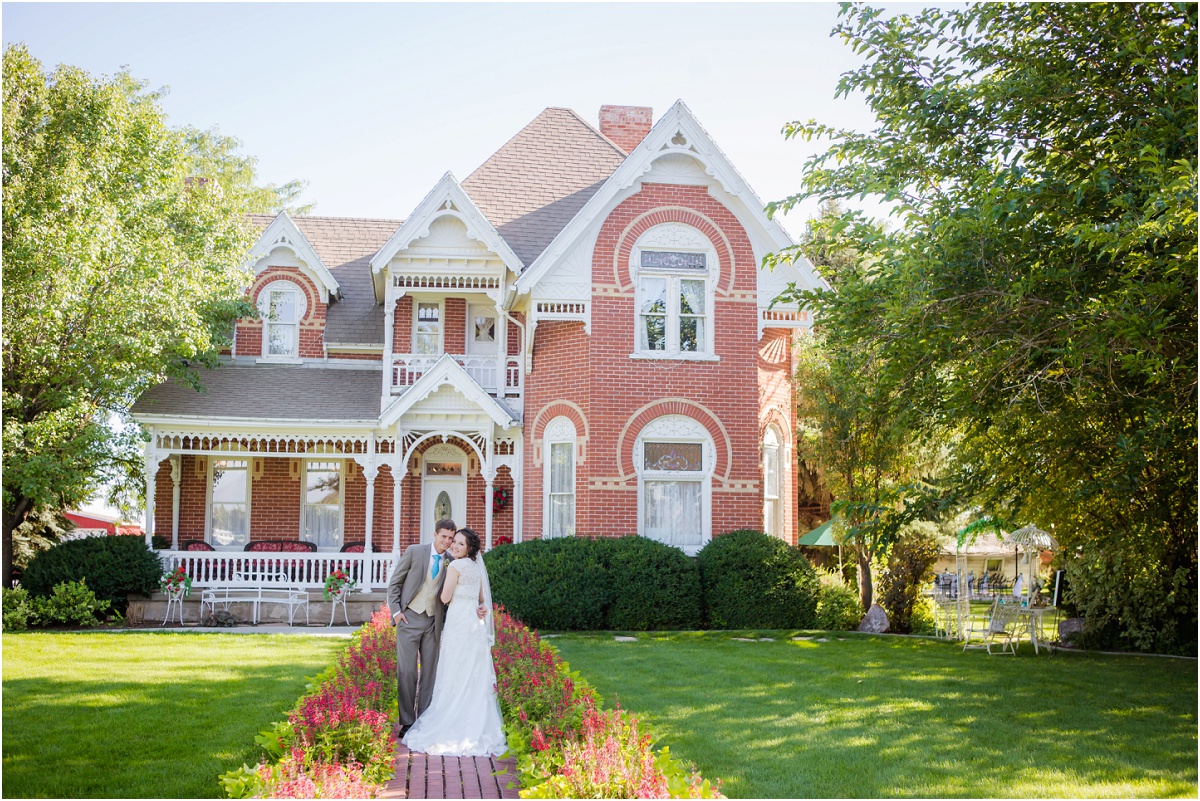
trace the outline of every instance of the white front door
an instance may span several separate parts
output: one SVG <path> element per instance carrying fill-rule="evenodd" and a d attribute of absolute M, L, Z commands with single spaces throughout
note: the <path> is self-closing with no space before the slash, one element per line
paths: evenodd
<path fill-rule="evenodd" d="M 437 520 L 451 518 L 458 528 L 467 527 L 466 510 L 466 454 L 452 445 L 438 444 L 424 453 L 422 463 L 421 543 L 431 542 Z"/>
<path fill-rule="evenodd" d="M 497 323 L 497 313 L 494 306 L 482 304 L 471 304 L 468 308 L 467 322 L 468 326 L 466 342 L 468 355 L 489 355 L 493 356 L 497 354 L 497 340 L 499 336 L 499 327 Z"/>

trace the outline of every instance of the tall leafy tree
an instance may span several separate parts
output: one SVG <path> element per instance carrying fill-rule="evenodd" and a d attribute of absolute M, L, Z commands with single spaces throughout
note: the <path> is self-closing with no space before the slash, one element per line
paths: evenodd
<path fill-rule="evenodd" d="M 47 73 L 24 45 L 12 45 L 3 54 L 3 580 L 11 578 L 14 532 L 33 514 L 80 504 L 105 481 L 141 474 L 141 439 L 136 427 L 112 426 L 143 390 L 169 376 L 195 381 L 193 365 L 213 363 L 236 318 L 252 312 L 241 296 L 247 278 L 237 269 L 254 237 L 244 213 L 269 210 L 296 187 L 262 190 L 254 185 L 253 161 L 235 153 L 236 141 L 209 133 L 169 128 L 157 94 L 124 73 L 99 79 L 68 65 Z"/>
<path fill-rule="evenodd" d="M 835 293 L 810 293 L 805 297 L 844 346 L 876 349 L 892 375 L 914 377 L 909 396 L 927 430 L 939 430 L 955 443 L 960 487 L 982 506 L 1010 519 L 1051 525 L 1072 554 L 1074 596 L 1094 632 L 1134 647 L 1194 650 L 1196 641 L 1197 193 L 1196 4 L 981 4 L 892 15 L 864 6 L 844 6 L 836 33 L 864 57 L 862 66 L 841 76 L 838 94 L 862 93 L 878 120 L 871 132 L 838 130 L 813 121 L 785 126 L 785 136 L 829 139 L 829 148 L 809 161 L 801 193 L 772 206 L 780 211 L 807 197 L 840 198 L 874 195 L 893 203 L 900 224 L 890 233 L 854 214 L 843 214 L 840 233 L 865 256 L 860 268 L 846 271 Z"/>

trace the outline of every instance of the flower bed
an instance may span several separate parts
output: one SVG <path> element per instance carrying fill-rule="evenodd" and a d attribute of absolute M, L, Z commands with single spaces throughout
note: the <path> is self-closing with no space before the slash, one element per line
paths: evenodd
<path fill-rule="evenodd" d="M 267 797 L 272 798 L 352 798 L 375 797 L 391 774 L 396 742 L 392 727 L 396 706 L 396 672 L 395 633 L 386 605 L 358 630 L 336 663 L 317 677 L 285 721 L 278 722 L 255 738 L 269 757 L 253 768 L 246 766 L 222 775 L 220 780 L 229 798 Z"/>
<path fill-rule="evenodd" d="M 496 639 L 493 655 L 497 676 L 497 689 L 510 749 L 517 755 L 523 798 L 721 798 L 719 789 L 669 753 L 667 747 L 654 751 L 651 737 L 636 717 L 621 709 L 602 711 L 597 693 L 529 629 L 499 607 L 496 611 Z"/>

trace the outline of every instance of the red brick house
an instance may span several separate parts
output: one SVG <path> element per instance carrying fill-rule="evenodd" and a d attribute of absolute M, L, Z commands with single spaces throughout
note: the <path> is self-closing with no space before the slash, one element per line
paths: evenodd
<path fill-rule="evenodd" d="M 739 528 L 762 528 L 794 544 L 797 536 L 791 341 L 810 321 L 805 312 L 769 303 L 789 281 L 811 287 L 821 280 L 806 263 L 771 272 L 759 269 L 762 257 L 793 243 L 681 101 L 653 124 L 650 108 L 604 106 L 597 129 L 568 109 L 547 108 L 461 183 L 447 173 L 405 221 L 317 217 L 257 217 L 262 233 L 247 266 L 255 275 L 247 291 L 262 318 L 240 320 L 226 364 L 202 374 L 203 393 L 169 383 L 148 390 L 132 410 L 146 430 L 147 538 L 156 531 L 171 540 L 173 553 L 195 540 L 215 549 L 206 559 L 231 558 L 253 540 L 309 541 L 318 549 L 310 560 L 362 559 L 372 587 L 382 585 L 393 554 L 430 536 L 434 519 L 449 515 L 488 539 L 639 534 L 697 552 L 713 535 Z M 364 555 L 337 554 L 354 543 Z"/>

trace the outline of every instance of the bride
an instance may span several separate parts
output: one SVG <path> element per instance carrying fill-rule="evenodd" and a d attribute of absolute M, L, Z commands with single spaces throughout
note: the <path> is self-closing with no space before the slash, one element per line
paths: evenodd
<path fill-rule="evenodd" d="M 411 751 L 450 756 L 498 756 L 508 750 L 495 688 L 496 679 L 490 648 L 495 641 L 490 588 L 480 549 L 480 536 L 469 528 L 457 532 L 448 552 L 455 560 L 450 563 L 441 594 L 442 601 L 447 604 L 437 675 L 430 704 L 408 731 L 403 741 Z M 476 614 L 476 604 L 483 604 L 488 612 L 482 621 Z"/>

